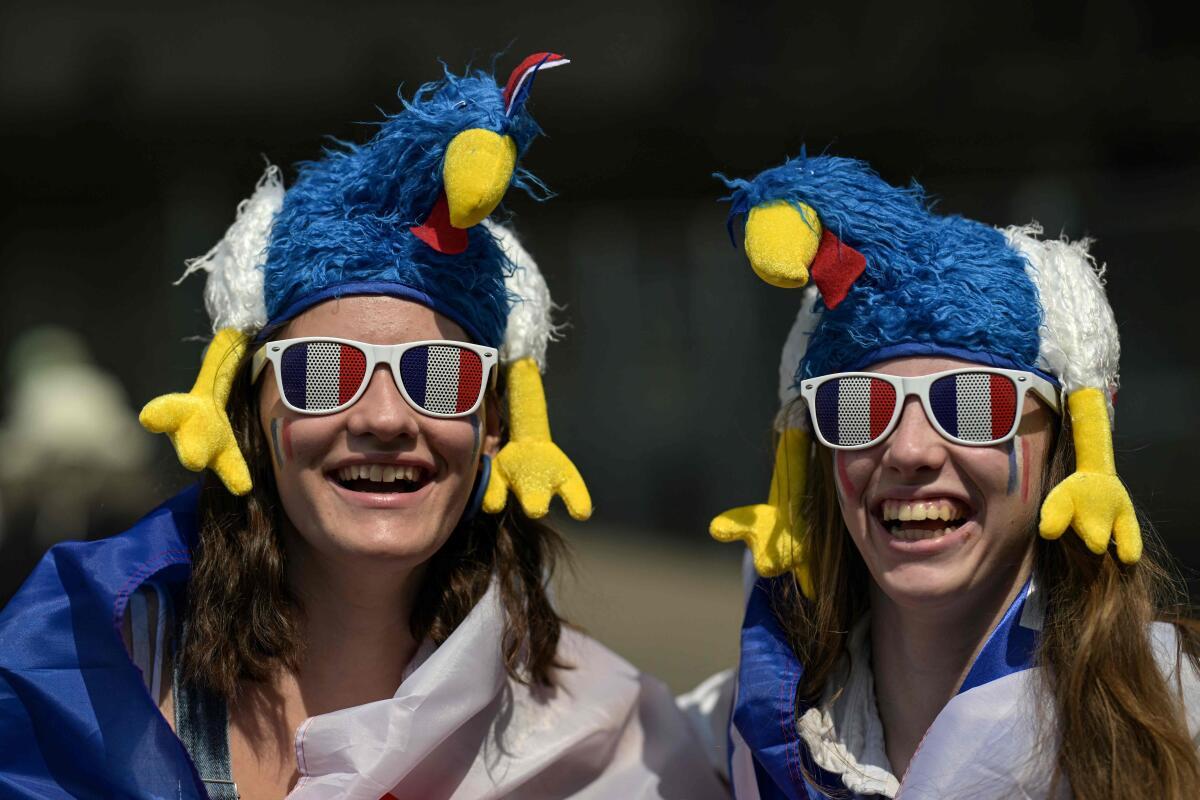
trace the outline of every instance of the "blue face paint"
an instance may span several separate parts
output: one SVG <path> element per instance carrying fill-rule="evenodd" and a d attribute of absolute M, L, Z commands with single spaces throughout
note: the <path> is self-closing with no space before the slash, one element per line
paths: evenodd
<path fill-rule="evenodd" d="M 481 413 L 478 411 L 469 418 L 472 428 L 474 438 L 473 453 L 473 459 L 478 457 L 481 449 Z"/>
<path fill-rule="evenodd" d="M 1015 493 L 1018 487 L 1019 481 L 1019 462 L 1018 453 L 1020 437 L 1015 435 L 1008 443 L 1009 476 L 1007 486 L 1007 494 L 1011 495 Z"/>
<path fill-rule="evenodd" d="M 279 418 L 273 418 L 269 425 L 274 455 L 278 466 L 282 467 L 285 463 L 281 443 L 281 432 L 283 424 L 283 420 Z"/>

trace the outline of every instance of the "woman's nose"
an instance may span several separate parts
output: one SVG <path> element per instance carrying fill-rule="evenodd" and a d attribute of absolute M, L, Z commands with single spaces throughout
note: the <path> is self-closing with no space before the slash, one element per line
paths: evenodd
<path fill-rule="evenodd" d="M 362 396 L 347 411 L 347 428 L 352 435 L 371 435 L 382 441 L 389 441 L 404 436 L 415 436 L 418 430 L 417 413 L 402 396 L 389 367 L 385 364 L 378 364 Z"/>
<path fill-rule="evenodd" d="M 914 475 L 925 470 L 936 471 L 943 466 L 947 457 L 946 441 L 931 425 L 918 398 L 909 396 L 905 401 L 896 427 L 884 443 L 883 465 L 906 475 Z"/>

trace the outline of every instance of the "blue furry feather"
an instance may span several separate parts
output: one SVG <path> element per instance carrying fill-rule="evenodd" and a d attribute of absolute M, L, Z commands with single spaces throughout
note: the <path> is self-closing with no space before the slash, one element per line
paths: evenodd
<path fill-rule="evenodd" d="M 865 162 L 832 156 L 800 156 L 748 180 L 722 178 L 732 192 L 731 224 L 761 203 L 782 200 L 815 208 L 823 226 L 866 257 L 866 268 L 842 303 L 824 311 L 796 371 L 796 381 L 833 372 L 856 370 L 899 353 L 970 355 L 985 363 L 1036 370 L 1042 314 L 1036 288 L 1027 274 L 1025 259 L 1008 245 L 1002 233 L 991 227 L 962 217 L 935 215 L 918 183 L 901 188 L 886 183 Z"/>
<path fill-rule="evenodd" d="M 264 291 L 271 328 L 349 285 L 396 285 L 399 295 L 432 298 L 432 306 L 460 324 L 475 341 L 495 347 L 502 343 L 510 302 L 503 280 L 514 269 L 484 225 L 468 230 L 468 247 L 462 254 L 450 255 L 435 251 L 411 233 L 410 228 L 425 221 L 442 187 L 442 167 L 446 148 L 458 132 L 482 127 L 514 138 L 519 159 L 541 130 L 525 109 L 506 117 L 501 90 L 492 75 L 479 71 L 460 77 L 446 71 L 442 80 L 421 86 L 400 112 L 378 123 L 378 132 L 365 144 L 338 143 L 318 160 L 300 164 L 298 177 L 287 193 L 273 227 L 265 265 Z M 542 185 L 526 171 L 518 169 L 512 183 L 531 193 Z"/>

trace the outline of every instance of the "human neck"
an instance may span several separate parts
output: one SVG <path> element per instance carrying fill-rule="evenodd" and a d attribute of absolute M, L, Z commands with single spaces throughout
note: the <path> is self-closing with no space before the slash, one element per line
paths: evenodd
<path fill-rule="evenodd" d="M 302 605 L 305 646 L 300 670 L 293 676 L 310 716 L 393 696 L 418 645 L 410 630 L 410 620 L 424 570 L 422 566 L 371 558 L 331 559 L 316 553 L 301 542 L 288 549 L 288 584 Z"/>
<path fill-rule="evenodd" d="M 893 602 L 876 584 L 872 584 L 871 657 L 878 711 L 883 728 L 888 759 L 897 778 L 903 776 L 920 742 L 936 717 L 957 691 L 991 631 L 995 628 L 1028 578 L 1032 559 L 1026 558 L 1017 569 L 990 584 L 975 587 L 969 599 L 960 597 L 945 606 L 903 606 Z"/>
<path fill-rule="evenodd" d="M 279 669 L 267 682 L 243 682 L 239 696 L 230 713 L 233 739 L 259 763 L 273 763 L 288 774 L 274 776 L 281 781 L 294 776 L 294 737 L 299 726 L 310 717 L 393 697 L 403 678 L 403 674 L 419 645 L 410 631 L 410 620 L 424 570 L 421 566 L 411 567 L 362 559 L 338 563 L 309 551 L 302 543 L 288 548 L 287 584 L 303 606 L 302 625 L 303 650 L 299 670 Z"/>

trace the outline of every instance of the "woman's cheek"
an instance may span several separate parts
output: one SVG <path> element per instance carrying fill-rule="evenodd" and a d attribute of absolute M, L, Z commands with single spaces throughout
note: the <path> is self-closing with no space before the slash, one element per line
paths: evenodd
<path fill-rule="evenodd" d="M 854 473 L 861 472 L 858 468 L 860 459 L 854 459 L 848 451 L 837 450 L 833 454 L 839 496 L 845 502 L 856 500 L 861 493 L 864 480 L 856 477 Z"/>

